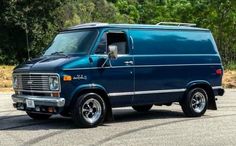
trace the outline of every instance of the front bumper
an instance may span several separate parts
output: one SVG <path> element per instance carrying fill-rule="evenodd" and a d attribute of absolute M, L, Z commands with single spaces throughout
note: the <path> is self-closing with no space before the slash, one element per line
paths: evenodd
<path fill-rule="evenodd" d="M 21 103 L 26 104 L 26 100 L 33 100 L 35 105 L 42 106 L 59 107 L 64 107 L 65 103 L 65 99 L 60 97 L 43 96 L 39 96 L 23 95 L 19 95 L 13 94 L 12 97 L 13 102 L 17 103 Z"/>

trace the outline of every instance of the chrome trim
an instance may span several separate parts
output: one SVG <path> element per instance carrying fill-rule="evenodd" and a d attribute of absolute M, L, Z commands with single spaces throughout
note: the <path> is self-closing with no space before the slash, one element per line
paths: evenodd
<path fill-rule="evenodd" d="M 160 22 L 155 25 L 166 25 L 179 26 L 185 26 L 194 27 L 197 25 L 194 23 L 186 23 L 172 22 Z"/>
<path fill-rule="evenodd" d="M 223 89 L 223 87 L 221 86 L 213 86 L 212 88 L 213 90 L 218 89 Z"/>
<path fill-rule="evenodd" d="M 94 57 L 102 57 L 107 58 L 108 56 L 108 54 L 94 54 L 89 56 Z M 128 57 L 132 55 L 126 54 L 119 54 L 117 55 L 119 59 L 119 57 Z"/>
<path fill-rule="evenodd" d="M 62 69 L 67 71 L 71 70 L 86 70 L 97 69 L 112 68 L 123 68 L 132 67 L 136 68 L 147 67 L 166 67 L 181 66 L 203 66 L 218 65 L 223 65 L 219 63 L 210 63 L 212 64 L 208 63 L 210 64 L 171 64 L 155 65 L 140 65 L 124 66 L 120 66 L 104 67 L 89 67 L 91 68 L 87 67 L 83 68 L 78 68 L 64 69 Z"/>
<path fill-rule="evenodd" d="M 13 102 L 18 103 L 25 103 L 26 99 L 33 100 L 35 103 L 35 105 L 53 106 L 59 107 L 63 107 L 65 104 L 65 99 L 60 97 L 43 96 L 39 96 L 23 95 L 19 95 L 13 94 L 12 97 Z"/>
<path fill-rule="evenodd" d="M 136 95 L 148 94 L 159 93 L 166 93 L 179 92 L 183 92 L 187 89 L 169 89 L 165 90 L 158 90 L 144 91 L 136 91 L 135 94 Z"/>
<path fill-rule="evenodd" d="M 14 91 L 18 92 L 22 92 L 35 93 L 59 93 L 62 91 L 58 90 L 60 91 L 44 91 L 30 90 L 23 90 L 19 89 L 18 91 L 18 89 L 14 89 Z"/>
<path fill-rule="evenodd" d="M 134 95 L 136 93 L 134 92 L 118 92 L 116 93 L 108 93 L 108 96 L 123 96 Z"/>
<path fill-rule="evenodd" d="M 199 66 L 204 65 L 202 66 L 216 65 L 220 65 L 222 64 L 214 63 L 216 64 L 212 63 L 213 64 L 170 64 L 156 65 L 138 65 L 134 67 L 139 67 L 137 68 L 142 67 L 163 67 L 170 66 L 168 67 L 177 66 Z"/>
<path fill-rule="evenodd" d="M 169 89 L 165 90 L 156 90 L 142 91 L 128 92 L 121 92 L 113 93 L 109 93 L 108 96 L 121 96 L 136 95 L 151 94 L 166 93 L 181 92 L 183 92 L 187 90 L 185 89 Z"/>
<path fill-rule="evenodd" d="M 217 54 L 147 54 L 143 55 L 137 54 L 118 54 L 119 57 L 127 56 L 134 57 L 160 57 L 158 56 L 163 57 L 161 56 L 168 57 L 179 56 L 184 57 L 182 56 L 186 57 L 199 56 L 220 56 Z M 95 57 L 93 56 L 106 57 L 109 55 L 105 54 L 93 54 L 89 56 Z"/>
<path fill-rule="evenodd" d="M 134 47 L 134 41 L 132 36 L 130 36 L 131 44 L 131 48 L 133 51 Z"/>
<path fill-rule="evenodd" d="M 144 55 L 136 54 L 138 55 L 132 55 L 130 56 L 139 57 L 156 57 L 161 56 L 168 57 L 179 56 L 184 57 L 182 56 L 187 57 L 189 57 L 192 56 L 190 57 L 195 56 L 220 56 L 217 54 L 153 54 L 155 55 L 151 54 L 144 54 L 146 55 L 142 54 Z"/>
<path fill-rule="evenodd" d="M 184 88 L 182 89 L 175 89 L 159 90 L 155 90 L 143 91 L 127 92 L 122 92 L 112 93 L 108 93 L 108 96 L 122 96 L 137 95 L 152 94 L 167 93 L 180 92 L 184 92 L 187 90 Z M 212 87 L 213 91 L 215 89 L 223 89 L 223 87 L 221 86 L 214 86 Z"/>
<path fill-rule="evenodd" d="M 83 27 L 96 26 L 106 26 L 110 24 L 108 23 L 84 23 L 82 24 L 76 25 L 68 28 L 70 29 L 74 29 Z"/>
<path fill-rule="evenodd" d="M 38 74 L 43 75 L 41 74 L 45 75 L 43 74 L 48 75 L 58 75 L 59 77 L 59 74 L 57 73 L 40 73 L 36 72 L 38 73 L 34 72 L 36 73 L 28 72 L 30 73 L 12 73 L 15 74 Z"/>
<path fill-rule="evenodd" d="M 53 91 L 49 89 L 48 91 L 44 91 L 42 90 L 43 91 L 33 90 L 26 90 L 14 88 L 13 87 L 14 91 L 20 92 L 24 92 L 37 93 L 53 93 L 58 92 L 56 93 L 60 92 L 59 93 L 61 92 L 61 82 L 60 75 L 57 73 L 34 73 L 30 72 L 28 73 L 13 73 L 12 77 L 13 76 L 14 77 L 16 75 L 47 75 L 58 76 L 59 82 L 59 86 L 60 84 L 59 89 L 60 90 L 57 90 Z"/>

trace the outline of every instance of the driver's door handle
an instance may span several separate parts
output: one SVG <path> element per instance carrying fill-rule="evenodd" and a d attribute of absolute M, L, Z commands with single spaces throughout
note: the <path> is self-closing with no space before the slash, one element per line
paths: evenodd
<path fill-rule="evenodd" d="M 125 61 L 124 64 L 129 65 L 133 65 L 133 61 Z"/>

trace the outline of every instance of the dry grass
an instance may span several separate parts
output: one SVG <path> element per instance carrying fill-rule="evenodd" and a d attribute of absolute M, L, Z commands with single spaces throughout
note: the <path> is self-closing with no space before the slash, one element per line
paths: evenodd
<path fill-rule="evenodd" d="M 12 86 L 12 71 L 14 67 L 15 66 L 0 66 L 0 88 L 8 88 Z"/>
<path fill-rule="evenodd" d="M 0 92 L 9 92 L 13 91 L 12 88 L 12 71 L 14 67 L 15 66 L 0 66 Z M 236 88 L 236 70 L 232 71 L 233 70 L 226 70 L 224 71 L 223 82 L 223 86 L 226 88 Z"/>
<path fill-rule="evenodd" d="M 231 71 L 233 70 L 226 70 L 225 72 L 224 70 L 223 82 L 223 86 L 226 88 L 236 88 L 236 70 Z"/>
<path fill-rule="evenodd" d="M 0 93 L 6 93 L 13 92 L 13 88 L 9 87 L 10 88 L 0 88 Z"/>

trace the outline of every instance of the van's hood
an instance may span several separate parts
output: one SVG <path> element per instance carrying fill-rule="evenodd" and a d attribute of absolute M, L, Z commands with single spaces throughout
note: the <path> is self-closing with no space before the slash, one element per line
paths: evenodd
<path fill-rule="evenodd" d="M 85 56 L 72 56 L 68 57 L 60 56 L 46 56 L 44 57 L 36 58 L 26 62 L 22 64 L 17 66 L 14 70 L 14 73 L 27 72 L 57 72 L 61 70 L 62 70 L 65 65 L 70 64 L 73 62 L 80 60 L 83 58 L 85 58 Z"/>

